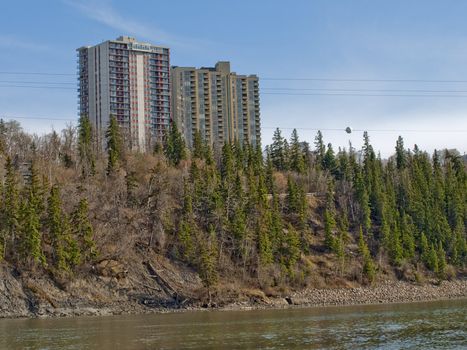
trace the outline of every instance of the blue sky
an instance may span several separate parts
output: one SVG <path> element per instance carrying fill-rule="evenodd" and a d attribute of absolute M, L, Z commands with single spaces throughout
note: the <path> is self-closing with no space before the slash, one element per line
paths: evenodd
<path fill-rule="evenodd" d="M 362 131 L 354 131 L 350 136 L 343 131 L 347 125 L 357 130 L 369 129 L 372 144 L 386 156 L 393 152 L 396 137 L 401 134 L 410 148 L 416 143 L 423 149 L 456 148 L 463 153 L 467 151 L 467 83 L 440 82 L 324 81 L 269 80 L 265 78 L 302 78 L 398 80 L 467 80 L 467 1 L 393 0 L 291 0 L 287 2 L 274 0 L 122 1 L 55 0 L 45 1 L 3 1 L 0 19 L 0 116 L 28 116 L 73 120 L 77 115 L 77 98 L 75 89 L 76 47 L 91 45 L 122 35 L 131 35 L 140 40 L 171 47 L 172 65 L 205 66 L 212 65 L 218 60 L 230 60 L 234 71 L 244 74 L 259 74 L 261 81 L 261 106 L 264 144 L 270 143 L 273 127 L 298 128 L 302 139 L 312 142 L 317 128 L 322 128 L 326 140 L 336 146 L 346 146 L 349 140 L 357 147 L 361 146 Z M 22 119 L 21 122 L 28 131 L 43 133 L 53 128 L 60 130 L 67 122 L 58 120 L 38 120 Z M 319 93 L 425 95 L 404 90 L 442 91 L 431 97 L 296 95 Z M 60 76 L 44 76 L 8 74 L 3 72 L 38 72 L 71 74 Z M 59 88 L 16 88 L 25 81 Z M 276 95 L 271 92 L 293 93 Z M 283 132 L 288 136 L 292 130 Z"/>

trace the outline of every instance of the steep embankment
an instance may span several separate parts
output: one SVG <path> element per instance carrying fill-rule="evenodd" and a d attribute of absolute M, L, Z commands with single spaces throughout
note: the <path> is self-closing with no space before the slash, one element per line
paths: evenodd
<path fill-rule="evenodd" d="M 192 304 L 197 300 L 202 285 L 197 273 L 183 266 L 175 264 L 160 256 L 146 256 L 144 260 L 138 257 L 125 265 L 113 260 L 105 260 L 85 271 L 78 272 L 73 279 L 68 281 L 42 274 L 27 272 L 19 272 L 10 266 L 4 263 L 0 265 L 0 317 L 68 316 L 79 315 L 98 315 L 128 313 L 141 313 L 146 311 L 176 309 Z"/>
<path fill-rule="evenodd" d="M 207 307 L 206 293 L 197 273 L 186 267 L 172 262 L 163 257 L 154 255 L 136 258 L 124 265 L 116 261 L 106 260 L 87 271 L 82 271 L 69 282 L 63 282 L 51 276 L 25 272 L 21 273 L 4 263 L 0 267 L 0 317 L 55 317 L 89 315 L 104 315 L 134 313 L 165 312 L 183 309 L 195 309 Z M 341 305 L 377 303 L 405 302 L 460 298 L 467 298 L 467 280 L 444 281 L 438 284 L 428 282 L 422 285 L 399 281 L 382 281 L 370 287 L 352 285 L 336 288 L 308 288 L 291 292 L 267 294 L 257 289 L 244 287 L 234 281 L 225 280 L 213 295 L 213 302 L 208 306 L 225 309 L 287 307 L 291 305 L 310 306 Z"/>

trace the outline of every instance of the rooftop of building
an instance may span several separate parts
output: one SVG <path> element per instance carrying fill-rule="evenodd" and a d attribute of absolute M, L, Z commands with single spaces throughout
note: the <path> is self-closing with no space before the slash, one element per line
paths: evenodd
<path fill-rule="evenodd" d="M 141 47 L 146 46 L 150 47 L 154 47 L 166 49 L 169 49 L 169 47 L 162 45 L 158 45 L 146 42 L 142 42 L 137 40 L 136 38 L 128 36 L 120 36 L 113 40 L 107 40 L 95 45 L 87 46 L 83 46 L 78 48 L 77 51 L 84 49 L 89 48 L 103 44 L 107 42 L 119 43 L 123 43 L 141 45 Z"/>

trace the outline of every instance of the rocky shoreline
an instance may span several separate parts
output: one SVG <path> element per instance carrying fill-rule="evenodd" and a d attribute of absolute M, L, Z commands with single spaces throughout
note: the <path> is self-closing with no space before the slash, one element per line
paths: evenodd
<path fill-rule="evenodd" d="M 218 304 L 214 301 L 210 306 L 197 301 L 193 301 L 182 306 L 149 306 L 135 300 L 120 301 L 96 305 L 69 305 L 57 307 L 50 306 L 37 309 L 36 312 L 16 312 L 12 310 L 6 310 L 0 306 L 0 318 L 37 317 L 109 316 L 114 315 L 160 313 L 205 310 L 242 310 L 302 307 L 334 306 L 418 302 L 467 298 L 467 280 L 455 280 L 438 283 L 432 281 L 423 285 L 400 281 L 388 281 L 382 282 L 375 286 L 347 288 L 310 288 L 295 292 L 283 297 L 268 297 L 260 292 L 244 300 Z"/>
<path fill-rule="evenodd" d="M 438 284 L 428 283 L 422 285 L 399 281 L 387 281 L 372 287 L 344 288 L 332 289 L 308 289 L 294 293 L 291 298 L 293 305 L 320 306 L 343 305 L 391 303 L 412 302 L 431 301 L 438 300 L 467 298 L 467 280 L 455 280 L 453 281 L 444 281 Z"/>

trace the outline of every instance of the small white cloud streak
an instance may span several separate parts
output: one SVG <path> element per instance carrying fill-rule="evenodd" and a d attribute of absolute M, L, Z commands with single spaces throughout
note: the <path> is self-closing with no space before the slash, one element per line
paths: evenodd
<path fill-rule="evenodd" d="M 33 42 L 27 41 L 17 37 L 10 35 L 0 34 L 0 48 L 9 49 L 17 49 L 35 51 L 44 51 L 50 48 L 48 46 Z"/>
<path fill-rule="evenodd" d="M 110 1 L 106 0 L 98 0 L 94 1 L 86 0 L 63 0 L 64 3 L 78 10 L 87 17 L 93 20 L 116 30 L 120 31 L 124 34 L 128 34 L 154 42 L 177 47 L 186 48 L 191 48 L 195 46 L 199 46 L 200 42 L 195 39 L 184 39 L 168 33 L 151 25 L 127 17 L 117 12 Z"/>

